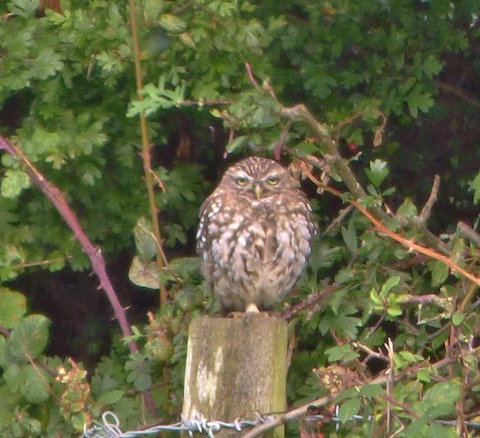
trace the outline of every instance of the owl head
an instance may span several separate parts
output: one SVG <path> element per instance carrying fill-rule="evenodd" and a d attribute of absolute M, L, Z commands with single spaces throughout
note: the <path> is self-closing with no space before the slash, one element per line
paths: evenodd
<path fill-rule="evenodd" d="M 241 161 L 229 168 L 222 178 L 221 185 L 234 190 L 238 193 L 251 198 L 259 200 L 299 186 L 298 180 L 296 180 L 288 170 L 276 162 L 267 158 L 255 157 L 250 157 Z"/>

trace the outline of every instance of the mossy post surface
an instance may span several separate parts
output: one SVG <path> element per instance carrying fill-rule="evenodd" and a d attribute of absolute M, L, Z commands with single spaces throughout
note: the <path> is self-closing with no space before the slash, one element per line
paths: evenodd
<path fill-rule="evenodd" d="M 273 317 L 249 316 L 247 320 L 243 318 L 220 318 L 204 317 L 193 320 L 189 328 L 183 411 L 183 417 L 190 419 L 202 419 L 232 422 L 236 419 L 245 420 L 254 420 L 257 414 L 268 414 L 286 410 L 286 375 L 287 323 L 282 319 Z M 241 435 L 239 433 L 229 430 L 222 430 L 221 437 Z M 284 434 L 283 427 L 278 427 L 271 436 L 282 438 Z"/>

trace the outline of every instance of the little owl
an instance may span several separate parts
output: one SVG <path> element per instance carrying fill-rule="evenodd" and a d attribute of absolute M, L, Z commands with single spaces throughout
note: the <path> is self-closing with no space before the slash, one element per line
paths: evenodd
<path fill-rule="evenodd" d="M 311 249 L 311 240 L 316 231 L 316 224 L 312 221 L 311 208 L 297 180 L 290 171 L 273 160 L 257 157 L 250 157 L 239 162 L 228 169 L 214 192 L 205 200 L 200 211 L 200 223 L 197 235 L 197 248 L 202 260 L 202 272 L 214 294 L 225 310 L 253 312 L 271 308 L 291 291 L 306 265 Z"/>

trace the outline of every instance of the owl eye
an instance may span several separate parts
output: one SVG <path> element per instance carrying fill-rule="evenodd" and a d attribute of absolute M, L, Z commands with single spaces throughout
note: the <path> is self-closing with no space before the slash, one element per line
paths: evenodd
<path fill-rule="evenodd" d="M 274 186 L 278 184 L 280 180 L 281 179 L 277 176 L 271 176 L 267 178 L 267 183 L 270 185 Z"/>
<path fill-rule="evenodd" d="M 235 181 L 238 186 L 244 186 L 248 183 L 248 179 L 244 176 L 240 176 L 236 177 Z"/>

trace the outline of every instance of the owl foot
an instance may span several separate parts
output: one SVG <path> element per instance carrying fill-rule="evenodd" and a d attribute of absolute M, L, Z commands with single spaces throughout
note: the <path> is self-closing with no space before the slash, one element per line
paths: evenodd
<path fill-rule="evenodd" d="M 260 313 L 258 308 L 255 303 L 248 303 L 246 307 L 246 313 Z"/>

